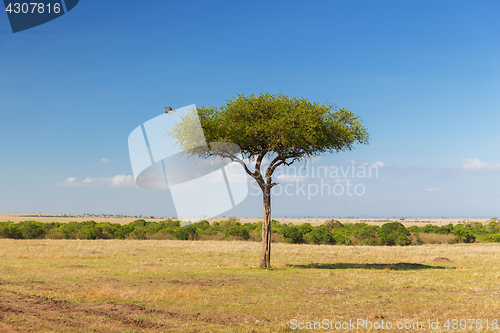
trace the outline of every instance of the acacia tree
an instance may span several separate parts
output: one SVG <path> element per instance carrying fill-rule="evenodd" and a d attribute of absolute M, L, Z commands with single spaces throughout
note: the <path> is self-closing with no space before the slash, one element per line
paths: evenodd
<path fill-rule="evenodd" d="M 270 268 L 271 248 L 271 189 L 278 184 L 272 180 L 273 173 L 279 166 L 288 166 L 299 160 L 329 152 L 350 151 L 355 143 L 368 144 L 369 136 L 359 117 L 344 107 L 340 108 L 335 105 L 311 102 L 306 98 L 290 97 L 280 93 L 274 95 L 267 93 L 258 96 L 241 94 L 236 96 L 225 105 L 219 108 L 202 106 L 196 110 L 207 142 L 221 143 L 226 142 L 240 146 L 242 159 L 230 149 L 221 149 L 221 145 L 213 145 L 207 150 L 191 149 L 189 154 L 203 156 L 220 156 L 241 164 L 245 170 L 258 184 L 263 194 L 263 206 L 262 247 L 259 267 Z M 192 140 L 189 137 L 190 129 L 188 125 L 183 129 L 182 122 L 171 132 L 181 146 L 189 145 Z M 266 157 L 271 161 L 264 170 L 260 170 Z"/>

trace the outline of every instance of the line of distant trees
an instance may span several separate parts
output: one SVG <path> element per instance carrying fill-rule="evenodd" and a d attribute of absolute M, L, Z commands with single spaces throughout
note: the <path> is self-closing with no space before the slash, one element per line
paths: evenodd
<path fill-rule="evenodd" d="M 143 215 L 137 216 L 138 215 L 132 216 L 118 214 L 116 215 L 110 214 L 89 214 L 87 213 L 74 215 L 76 214 L 68 214 L 54 215 L 38 214 L 32 213 L 34 214 L 23 214 L 19 216 L 24 217 L 54 217 L 75 218 L 96 217 L 103 217 L 107 218 L 111 217 L 116 218 L 143 218 Z M 145 216 L 144 218 L 156 219 L 157 218 L 163 218 L 165 217 L 149 216 Z"/>
<path fill-rule="evenodd" d="M 271 224 L 272 242 L 343 245 L 384 245 L 388 246 L 399 245 L 411 245 L 447 243 L 500 242 L 500 224 L 498 219 L 494 218 L 487 223 L 472 222 L 440 226 L 432 225 L 406 227 L 398 221 L 385 223 L 381 226 L 362 223 L 342 223 L 337 220 L 332 219 L 319 226 L 313 226 L 309 223 L 297 225 L 281 223 L 273 219 Z M 262 222 L 241 224 L 237 218 L 231 217 L 226 220 L 210 223 L 206 220 L 184 226 L 178 220 L 168 219 L 161 221 L 147 221 L 139 219 L 127 224 L 91 221 L 62 223 L 58 222 L 43 223 L 31 220 L 15 223 L 11 221 L 0 222 L 0 238 L 21 239 L 147 239 L 162 240 L 166 239 L 179 240 L 238 240 L 261 241 Z"/>

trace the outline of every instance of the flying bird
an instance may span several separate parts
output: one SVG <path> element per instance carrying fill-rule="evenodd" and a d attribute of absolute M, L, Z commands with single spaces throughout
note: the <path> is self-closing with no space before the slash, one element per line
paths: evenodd
<path fill-rule="evenodd" d="M 176 109 L 172 109 L 171 107 L 164 107 L 165 109 L 165 113 L 170 114 L 168 113 L 172 113 L 176 111 Z"/>

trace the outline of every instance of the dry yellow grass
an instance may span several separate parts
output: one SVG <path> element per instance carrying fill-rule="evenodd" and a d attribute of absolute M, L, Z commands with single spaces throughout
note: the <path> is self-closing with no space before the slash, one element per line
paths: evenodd
<path fill-rule="evenodd" d="M 497 309 L 500 304 L 500 244 L 445 244 L 402 247 L 336 246 L 273 244 L 272 262 L 275 269 L 267 271 L 257 268 L 260 243 L 215 241 L 63 240 L 13 240 L 1 239 L 0 244 L 0 298 L 1 322 L 10 330 L 44 332 L 188 332 L 203 331 L 226 332 L 291 332 L 290 323 L 292 319 L 305 322 L 326 319 L 339 322 L 360 319 L 376 321 L 406 322 L 440 320 L 441 329 L 445 319 L 500 319 Z"/>
<path fill-rule="evenodd" d="M 80 222 L 91 220 L 98 222 L 107 222 L 125 224 L 132 222 L 138 218 L 132 217 L 97 217 L 93 216 L 77 217 L 67 217 L 60 215 L 55 215 L 51 217 L 46 217 L 35 214 L 0 214 L 0 221 L 8 221 L 19 222 L 27 220 L 33 220 L 41 222 L 69 222 L 73 221 Z M 463 221 L 467 222 L 472 221 L 477 221 L 483 223 L 487 223 L 490 219 L 460 219 L 456 218 L 446 219 L 426 218 L 414 219 L 416 218 L 401 220 L 397 218 L 393 218 L 389 221 L 399 221 L 407 227 L 413 225 L 417 225 L 422 226 L 428 224 L 433 224 L 439 226 L 445 225 L 450 223 L 455 224 Z M 320 225 L 331 218 L 272 218 L 282 223 L 287 223 L 298 224 L 309 223 L 314 226 Z M 380 225 L 389 222 L 387 219 L 377 219 L 373 218 L 369 219 L 349 218 L 336 218 L 342 223 L 355 223 L 364 222 L 369 224 Z M 262 218 L 240 218 L 240 223 L 253 223 L 262 221 Z M 145 217 L 140 217 L 148 221 L 156 221 L 165 220 L 162 218 L 157 218 L 153 219 Z M 226 218 L 209 218 L 208 222 L 220 221 Z"/>

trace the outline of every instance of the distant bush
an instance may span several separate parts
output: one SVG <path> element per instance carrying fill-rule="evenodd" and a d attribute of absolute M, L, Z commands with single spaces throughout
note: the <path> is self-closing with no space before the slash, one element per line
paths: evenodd
<path fill-rule="evenodd" d="M 476 238 L 476 237 L 473 233 L 473 231 L 472 226 L 468 225 L 464 226 L 459 224 L 460 225 L 455 226 L 452 232 L 452 233 L 458 237 L 459 242 L 467 243 L 471 243 L 475 242 Z"/>
<path fill-rule="evenodd" d="M 314 227 L 308 223 L 297 225 L 282 223 L 275 220 L 271 221 L 272 242 L 284 242 L 296 244 L 307 243 L 311 244 L 364 245 L 407 246 L 405 245 L 466 243 L 481 242 L 500 242 L 500 225 L 499 220 L 495 218 L 484 224 L 477 222 L 461 223 L 454 225 L 437 226 L 430 224 L 423 226 L 411 226 L 407 228 L 398 221 L 385 223 L 381 226 L 364 223 L 342 223 L 336 220 L 328 220 L 322 225 Z M 58 222 L 44 223 L 29 220 L 16 223 L 10 221 L 0 222 L 0 238 L 23 239 L 41 239 L 45 238 L 54 239 L 144 239 L 211 240 L 238 240 L 261 241 L 262 222 L 242 224 L 237 218 L 231 217 L 227 219 L 211 223 L 205 220 L 182 227 L 180 221 L 171 219 L 160 221 L 147 221 L 143 219 L 138 219 L 130 223 L 123 225 L 117 223 L 89 221 L 62 223 Z"/>
<path fill-rule="evenodd" d="M 284 228 L 283 227 L 282 233 L 285 239 L 291 243 L 295 244 L 299 244 L 304 242 L 302 229 L 300 229 L 296 226 L 288 226 Z"/>
<path fill-rule="evenodd" d="M 309 236 L 308 239 L 310 243 L 315 244 L 335 244 L 335 242 L 333 236 L 330 231 L 326 226 L 322 225 L 312 228 L 313 229 L 309 232 Z"/>
<path fill-rule="evenodd" d="M 0 225 L 0 236 L 1 238 L 22 239 L 23 237 L 22 233 L 19 226 L 20 225 L 9 223 L 4 222 L 5 224 Z"/>
<path fill-rule="evenodd" d="M 496 234 L 494 234 L 482 235 L 478 237 L 478 240 L 486 242 L 491 242 L 500 243 L 500 233 Z"/>
<path fill-rule="evenodd" d="M 41 238 L 45 235 L 46 231 L 44 228 L 44 224 L 40 222 L 32 221 L 24 221 L 19 223 L 22 236 L 23 239 L 34 239 Z"/>
<path fill-rule="evenodd" d="M 359 223 L 354 226 L 355 228 L 353 234 L 356 243 L 360 242 L 363 245 L 382 245 L 382 241 L 380 239 L 379 235 L 379 231 L 380 227 L 375 225 L 369 225 L 365 223 Z"/>
<path fill-rule="evenodd" d="M 224 235 L 226 239 L 229 236 L 233 236 L 239 239 L 244 240 L 248 240 L 250 236 L 250 235 L 247 229 L 242 226 L 241 225 L 234 225 L 229 227 L 224 230 Z"/>
<path fill-rule="evenodd" d="M 179 227 L 174 230 L 173 233 L 176 239 L 181 240 L 195 240 L 197 237 L 197 230 L 194 226 L 189 225 L 184 227 Z"/>
<path fill-rule="evenodd" d="M 403 246 L 411 244 L 409 237 L 410 233 L 404 226 L 404 225 L 399 222 L 393 222 L 391 223 L 387 223 L 382 226 L 379 233 L 382 245 L 403 245 Z"/>

